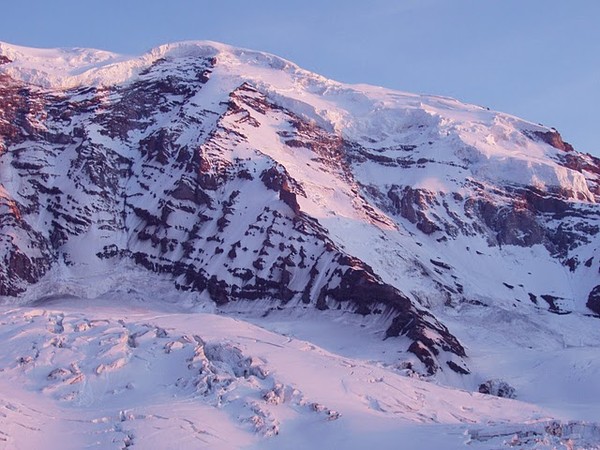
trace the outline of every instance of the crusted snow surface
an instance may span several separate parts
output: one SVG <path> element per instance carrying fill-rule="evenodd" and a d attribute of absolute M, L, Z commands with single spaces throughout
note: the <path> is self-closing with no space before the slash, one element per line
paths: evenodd
<path fill-rule="evenodd" d="M 188 310 L 184 312 L 166 312 L 161 304 L 139 303 L 116 295 L 92 301 L 74 297 L 42 299 L 33 307 L 1 308 L 0 317 L 2 341 L 7 344 L 0 360 L 0 384 L 5 394 L 0 402 L 0 448 L 12 449 L 43 448 L 69 449 L 90 448 L 329 448 L 335 444 L 357 449 L 376 444 L 383 448 L 394 448 L 399 439 L 415 448 L 487 448 L 486 436 L 495 436 L 501 424 L 504 430 L 543 430 L 544 424 L 562 422 L 532 404 L 437 386 L 362 357 L 344 356 L 293 336 L 272 332 L 242 320 Z M 569 438 L 589 426 L 570 425 Z M 588 441 L 596 436 L 592 430 L 585 435 Z"/>

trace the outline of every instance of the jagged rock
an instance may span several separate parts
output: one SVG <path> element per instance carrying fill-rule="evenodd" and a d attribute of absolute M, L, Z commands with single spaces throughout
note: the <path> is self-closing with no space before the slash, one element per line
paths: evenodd
<path fill-rule="evenodd" d="M 597 286 L 593 288 L 588 297 L 586 304 L 586 306 L 597 314 L 600 314 L 600 285 L 597 285 Z"/>
<path fill-rule="evenodd" d="M 529 136 L 540 140 L 552 146 L 553 147 L 563 151 L 568 152 L 574 151 L 574 148 L 569 144 L 563 141 L 562 136 L 555 130 L 541 132 L 543 131 L 532 131 L 525 134 L 529 135 Z"/>
<path fill-rule="evenodd" d="M 279 193 L 279 198 L 292 209 L 292 211 L 297 215 L 300 211 L 300 207 L 297 201 L 295 193 L 291 191 L 289 180 L 288 182 L 289 176 L 284 173 L 286 172 L 280 173 L 274 166 L 261 174 L 261 179 L 266 187 Z"/>
<path fill-rule="evenodd" d="M 469 370 L 452 361 L 446 361 L 447 365 L 455 372 L 463 375 L 467 375 L 471 373 L 470 372 Z"/>
<path fill-rule="evenodd" d="M 514 388 L 504 381 L 499 379 L 491 379 L 481 384 L 477 390 L 481 393 L 501 397 L 513 399 L 516 398 L 515 392 Z"/>
<path fill-rule="evenodd" d="M 430 206 L 437 202 L 434 193 L 421 189 L 416 189 L 406 186 L 401 190 L 399 186 L 394 186 L 388 191 L 387 195 L 390 199 L 394 207 L 400 215 L 416 225 L 417 228 L 426 234 L 431 234 L 438 231 L 442 229 L 432 221 L 426 213 Z"/>

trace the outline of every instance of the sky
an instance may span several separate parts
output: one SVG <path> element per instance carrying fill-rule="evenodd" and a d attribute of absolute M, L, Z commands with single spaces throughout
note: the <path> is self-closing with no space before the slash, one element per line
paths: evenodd
<path fill-rule="evenodd" d="M 565 140 L 573 144 L 577 150 L 600 156 L 600 140 L 597 135 L 600 119 L 600 0 L 594 0 L 361 0 L 220 0 L 105 0 L 101 2 L 65 0 L 7 0 L 3 6 L 0 41 L 32 47 L 89 47 L 135 55 L 161 44 L 184 40 L 211 40 L 272 53 L 288 59 L 307 69 L 343 82 L 372 84 L 405 91 L 447 96 L 516 115 L 530 121 L 557 128 Z"/>

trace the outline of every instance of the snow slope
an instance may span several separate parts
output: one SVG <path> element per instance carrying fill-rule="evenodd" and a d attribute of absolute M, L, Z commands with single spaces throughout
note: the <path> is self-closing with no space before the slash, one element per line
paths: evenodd
<path fill-rule="evenodd" d="M 515 401 L 446 388 L 405 376 L 367 360 L 337 355 L 306 341 L 268 331 L 239 320 L 203 313 L 165 313 L 147 304 L 121 304 L 122 298 L 85 300 L 72 298 L 51 300 L 34 308 L 4 308 L 2 312 L 2 340 L 11 344 L 3 354 L 0 379 L 7 394 L 2 401 L 1 437 L 5 448 L 116 448 L 128 447 L 153 448 L 325 448 L 342 444 L 352 449 L 374 444 L 394 449 L 393 441 L 416 445 L 425 435 L 430 444 L 462 449 L 472 430 L 493 430 L 500 425 L 527 430 L 537 424 L 549 423 L 551 418 L 536 407 Z M 486 447 L 475 441 L 471 447 Z"/>
<path fill-rule="evenodd" d="M 0 43 L 0 293 L 4 307 L 1 331 L 12 345 L 3 357 L 0 378 L 4 390 L 14 389 L 0 416 L 0 436 L 9 448 L 35 448 L 48 436 L 70 435 L 62 447 L 219 448 L 330 448 L 334 446 L 395 448 L 399 440 L 412 448 L 599 448 L 600 391 L 597 386 L 600 300 L 593 297 L 600 284 L 600 160 L 575 151 L 555 130 L 452 99 L 330 81 L 273 55 L 209 42 L 167 44 L 135 57 L 85 49 L 31 49 Z M 518 402 L 477 394 L 481 384 L 499 379 L 514 387 Z"/>
<path fill-rule="evenodd" d="M 567 422 L 531 404 L 445 387 L 408 376 L 402 370 L 367 358 L 350 356 L 363 351 L 364 342 L 359 335 L 343 333 L 347 326 L 339 322 L 334 332 L 313 321 L 261 320 L 273 327 L 294 327 L 290 333 L 274 333 L 241 320 L 179 308 L 179 313 L 161 303 L 143 302 L 115 293 L 94 299 L 58 298 L 41 300 L 35 307 L 3 308 L 0 316 L 2 340 L 10 344 L 0 360 L 0 383 L 6 393 L 0 405 L 0 448 L 15 449 L 43 448 L 54 449 L 107 448 L 202 448 L 221 449 L 254 448 L 330 448 L 341 444 L 350 449 L 376 445 L 384 449 L 397 448 L 398 443 L 413 448 L 512 448 L 520 442 L 522 448 L 598 448 L 599 427 L 586 422 Z M 334 353 L 294 336 L 294 330 L 305 334 L 308 328 L 313 340 L 346 344 L 346 354 Z"/>

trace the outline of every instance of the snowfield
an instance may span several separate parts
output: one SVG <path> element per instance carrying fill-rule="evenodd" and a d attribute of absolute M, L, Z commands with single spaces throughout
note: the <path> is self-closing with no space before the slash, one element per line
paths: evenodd
<path fill-rule="evenodd" d="M 70 299 L 62 305 L 57 300 L 47 308 L 5 309 L 2 313 L 2 341 L 9 344 L 2 357 L 1 380 L 5 394 L 2 404 L 2 437 L 6 448 L 32 448 L 52 442 L 52 448 L 119 448 L 133 446 L 144 448 L 238 448 L 255 445 L 261 448 L 271 440 L 274 448 L 326 448 L 334 444 L 351 444 L 360 449 L 365 443 L 387 442 L 395 433 L 399 438 L 422 423 L 431 430 L 455 431 L 458 445 L 462 443 L 467 424 L 508 423 L 549 420 L 547 416 L 531 405 L 445 388 L 405 377 L 367 361 L 334 355 L 308 342 L 269 332 L 245 322 L 211 314 L 170 314 L 146 312 L 100 305 L 84 313 Z"/>
<path fill-rule="evenodd" d="M 199 305 L 182 312 L 168 312 L 165 304 L 145 302 L 118 293 L 89 301 L 72 296 L 41 299 L 34 307 L 3 307 L 0 316 L 0 337 L 5 345 L 0 361 L 0 385 L 4 394 L 0 404 L 0 448 L 19 449 L 146 448 L 150 449 L 335 448 L 363 449 L 375 445 L 379 448 L 461 449 L 466 448 L 598 448 L 600 428 L 586 420 L 571 422 L 559 414 L 533 404 L 445 387 L 430 381 L 424 381 L 408 369 L 392 362 L 398 356 L 384 355 L 393 348 L 377 342 L 369 330 L 342 319 L 322 318 L 313 313 L 297 319 L 283 313 L 249 319 L 254 323 L 213 313 L 197 312 Z M 525 372 L 534 365 L 548 363 L 545 354 L 531 358 L 525 350 L 521 357 L 529 360 Z M 587 398 L 589 412 L 593 413 L 598 404 Z M 536 393 L 535 379 L 529 389 Z M 568 365 L 561 370 L 575 373 Z M 518 393 L 527 396 L 527 386 Z M 570 395 L 578 393 L 571 384 Z M 597 381 L 597 371 L 590 376 Z"/>

